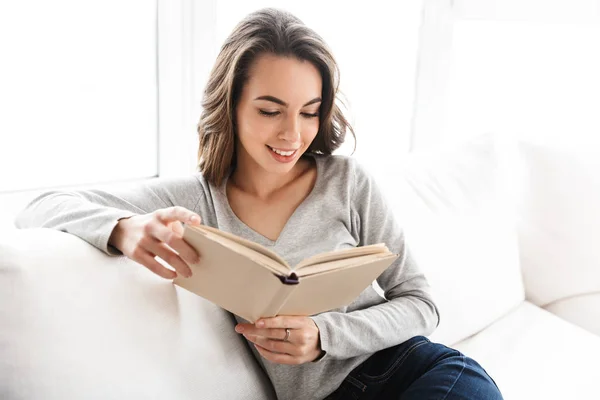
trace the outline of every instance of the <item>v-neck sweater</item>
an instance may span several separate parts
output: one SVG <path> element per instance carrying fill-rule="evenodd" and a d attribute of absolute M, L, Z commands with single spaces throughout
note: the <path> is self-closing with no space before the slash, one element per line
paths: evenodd
<path fill-rule="evenodd" d="M 401 343 L 415 336 L 431 334 L 439 322 L 439 312 L 433 301 L 428 282 L 409 252 L 400 224 L 381 192 L 373 176 L 352 157 L 340 156 L 306 155 L 316 159 L 317 176 L 313 189 L 292 214 L 277 239 L 273 241 L 253 230 L 238 218 L 230 207 L 226 192 L 226 179 L 219 187 L 210 183 L 199 173 L 177 178 L 160 178 L 125 189 L 108 192 L 99 190 L 51 191 L 38 196 L 16 217 L 15 224 L 18 228 L 41 227 L 51 228 L 74 234 L 110 255 L 121 255 L 119 251 L 107 243 L 119 219 L 152 212 L 158 209 L 175 206 L 182 206 L 199 214 L 205 224 L 261 244 L 280 255 L 292 266 L 313 255 L 329 251 L 383 242 L 400 257 L 376 279 L 383 292 L 384 298 L 370 285 L 350 305 L 311 316 L 319 330 L 321 348 L 326 354 L 316 361 L 297 365 L 277 364 L 264 359 L 249 341 L 249 347 L 269 378 L 280 400 L 309 400 L 325 398 L 337 388 L 352 370 L 378 351 Z M 247 322 L 236 315 L 237 322 Z"/>

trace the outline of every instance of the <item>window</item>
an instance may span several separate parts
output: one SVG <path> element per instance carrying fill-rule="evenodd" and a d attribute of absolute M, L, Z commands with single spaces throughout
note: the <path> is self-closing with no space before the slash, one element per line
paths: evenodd
<path fill-rule="evenodd" d="M 158 137 L 157 78 L 157 3 L 145 0 L 109 0 L 101 2 L 87 2 L 62 0 L 49 2 L 38 0 L 26 2 L 0 2 L 0 36 L 2 40 L 2 62 L 0 66 L 0 107 L 2 111 L 0 122 L 0 193 L 49 187 L 143 178 L 158 175 L 157 141 Z"/>

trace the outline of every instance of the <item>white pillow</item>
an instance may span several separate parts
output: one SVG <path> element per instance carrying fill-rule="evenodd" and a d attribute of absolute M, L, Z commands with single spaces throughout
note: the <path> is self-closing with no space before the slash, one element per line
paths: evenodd
<path fill-rule="evenodd" d="M 441 322 L 431 339 L 451 345 L 476 333 L 507 313 L 524 300 L 524 294 L 518 256 L 516 228 L 514 221 L 514 194 L 509 190 L 512 171 L 510 161 L 514 155 L 512 142 L 491 134 L 486 134 L 448 150 L 412 153 L 399 165 L 395 180 L 385 187 L 386 195 L 391 202 L 397 217 L 404 228 L 408 246 L 431 284 L 435 301 L 440 310 Z"/>

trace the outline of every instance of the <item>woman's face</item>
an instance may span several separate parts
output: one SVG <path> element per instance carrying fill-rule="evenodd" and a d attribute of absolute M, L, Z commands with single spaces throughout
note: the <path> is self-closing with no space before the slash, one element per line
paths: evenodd
<path fill-rule="evenodd" d="M 279 174 L 289 172 L 314 139 L 319 129 L 319 110 L 321 101 L 322 83 L 321 75 L 315 66 L 307 61 L 301 61 L 295 58 L 264 54 L 255 59 L 249 70 L 249 78 L 242 89 L 236 110 L 237 133 L 238 139 L 237 145 L 238 165 L 252 163 L 268 172 Z"/>

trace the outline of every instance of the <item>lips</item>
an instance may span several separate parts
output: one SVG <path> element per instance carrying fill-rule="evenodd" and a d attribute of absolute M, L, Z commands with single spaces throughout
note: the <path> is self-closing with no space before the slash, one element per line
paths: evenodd
<path fill-rule="evenodd" d="M 287 157 L 292 156 L 298 149 L 299 148 L 293 149 L 288 149 L 274 148 L 270 146 L 267 145 L 273 152 L 282 156 Z"/>
<path fill-rule="evenodd" d="M 269 149 L 269 152 L 273 159 L 281 163 L 289 163 L 294 162 L 297 158 L 300 151 L 300 148 L 293 150 L 289 150 L 280 155 L 280 149 L 275 149 L 267 145 L 266 147 Z"/>

